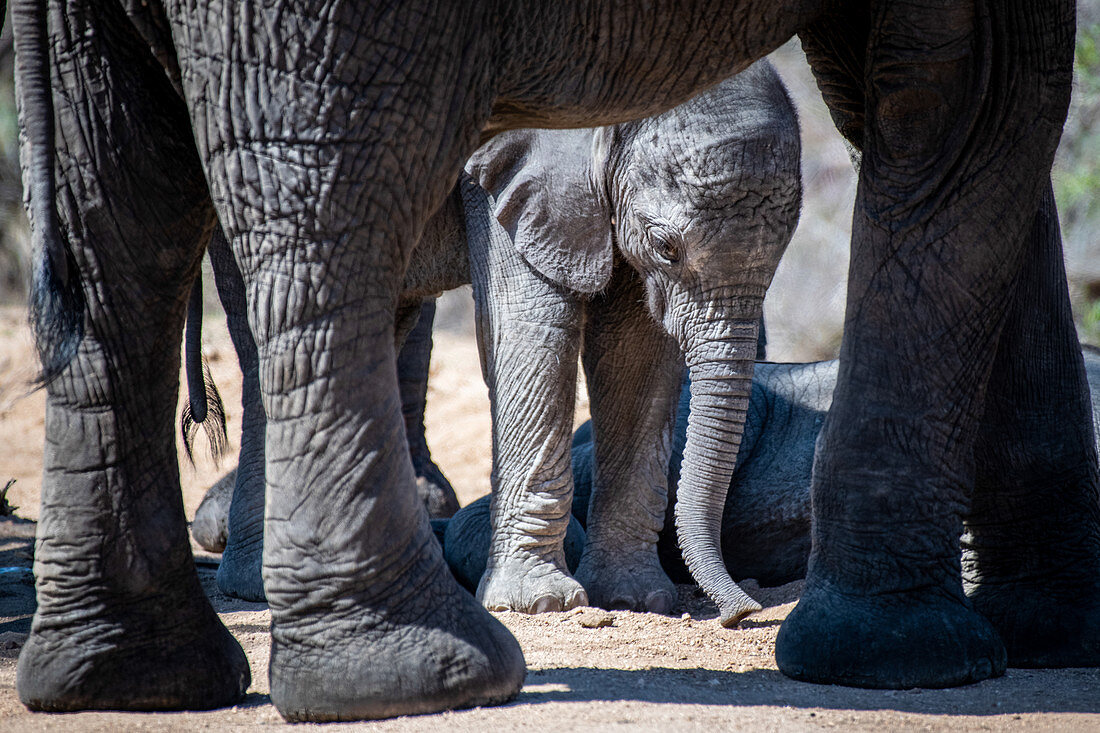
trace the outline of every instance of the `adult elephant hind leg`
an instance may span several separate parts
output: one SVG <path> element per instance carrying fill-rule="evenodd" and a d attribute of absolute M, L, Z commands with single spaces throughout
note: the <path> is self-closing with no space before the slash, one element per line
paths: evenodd
<path fill-rule="evenodd" d="M 997 631 L 967 600 L 961 582 L 960 541 L 974 477 L 974 449 L 985 393 L 1014 284 L 1026 259 L 1025 236 L 1041 197 L 1068 102 L 1074 19 L 1069 3 L 1035 4 L 1008 2 L 971 7 L 957 4 L 936 15 L 900 2 L 872 7 L 874 36 L 867 50 L 867 122 L 853 242 L 848 308 L 838 387 L 820 442 L 813 475 L 813 545 L 804 595 L 776 638 L 779 669 L 798 679 L 872 687 L 938 687 L 967 683 L 1003 673 L 1007 655 Z"/>
<path fill-rule="evenodd" d="M 238 643 L 220 622 L 200 587 L 189 546 L 179 480 L 174 423 L 184 313 L 192 281 L 198 273 L 203 239 L 213 226 L 213 213 L 182 105 L 147 48 L 124 46 L 118 33 L 103 34 L 127 23 L 104 6 L 94 13 L 77 2 L 64 17 L 71 24 L 64 38 L 80 38 L 81 56 L 60 39 L 54 41 L 55 66 L 80 68 L 80 73 L 55 73 L 56 139 L 66 164 L 58 169 L 58 208 L 70 251 L 79 267 L 86 302 L 85 333 L 75 357 L 47 387 L 45 467 L 35 562 L 38 608 L 18 663 L 17 688 L 21 700 L 32 709 L 54 711 L 89 709 L 201 709 L 231 704 L 243 695 L 250 682 L 248 663 Z"/>
<path fill-rule="evenodd" d="M 243 278 L 223 233 L 218 226 L 213 235 L 208 249 L 219 297 L 225 310 L 228 328 L 242 373 L 242 440 L 227 519 L 227 538 L 217 573 L 218 589 L 227 595 L 252 601 L 263 601 L 265 597 L 261 573 L 262 564 L 265 475 L 264 471 L 266 418 L 261 400 L 257 346 L 247 321 L 247 303 Z"/>
<path fill-rule="evenodd" d="M 406 261 L 430 214 L 445 198 L 463 161 L 477 142 L 476 93 L 485 83 L 479 47 L 465 26 L 484 23 L 472 5 L 442 4 L 436 13 L 413 15 L 396 6 L 336 2 L 327 13 L 288 17 L 284 9 L 233 2 L 173 31 L 203 46 L 179 57 L 218 212 L 246 283 L 249 323 L 257 344 L 260 386 L 267 423 L 263 581 L 272 616 L 271 699 L 284 718 L 296 721 L 370 719 L 503 702 L 517 694 L 526 671 L 521 650 L 508 631 L 451 577 L 415 490 L 397 384 L 394 311 Z M 225 42 L 225 27 L 247 34 L 249 43 Z M 429 89 L 461 90 L 439 99 Z M 222 124 L 260 118 L 263 125 Z M 325 129 L 318 134 L 318 110 L 324 110 Z M 288 68 L 284 48 L 299 54 Z M 300 68 L 315 70 L 303 81 Z"/>
<path fill-rule="evenodd" d="M 587 542 L 575 577 L 583 584 L 593 604 L 604 608 L 669 613 L 675 600 L 675 588 L 660 565 L 656 549 L 658 534 L 663 526 L 668 492 L 667 469 L 671 451 L 671 436 L 681 384 L 682 361 L 678 344 L 661 329 L 645 307 L 645 292 L 634 270 L 620 261 L 606 292 L 596 296 L 587 304 L 583 358 L 590 398 L 594 444 L 593 488 L 588 509 Z"/>
<path fill-rule="evenodd" d="M 580 332 L 579 307 L 573 295 L 539 275 L 523 260 L 493 214 L 485 193 L 471 181 L 463 181 L 467 210 L 467 225 L 478 337 L 484 375 L 489 388 L 493 429 L 493 453 L 491 514 L 492 536 L 485 570 L 476 595 L 488 609 L 533 613 L 566 610 L 589 602 L 583 587 L 569 575 L 563 545 L 569 521 L 572 495 L 571 438 Z"/>
<path fill-rule="evenodd" d="M 963 570 L 967 593 L 976 609 L 991 620 L 1007 646 L 1009 666 L 1033 667 L 1100 666 L 1100 497 L 1091 406 L 1082 357 L 1071 312 L 1053 194 L 1048 188 L 1028 235 L 1028 262 L 1016 290 L 998 349 L 977 444 L 975 489 L 963 540 Z"/>
<path fill-rule="evenodd" d="M 417 492 L 433 519 L 451 517 L 460 507 L 458 499 L 453 488 L 433 459 L 426 439 L 424 419 L 432 344 L 432 331 L 436 309 L 436 300 L 430 297 L 421 305 L 419 318 L 399 352 L 397 365 L 403 412 L 412 461 L 417 480 Z"/>

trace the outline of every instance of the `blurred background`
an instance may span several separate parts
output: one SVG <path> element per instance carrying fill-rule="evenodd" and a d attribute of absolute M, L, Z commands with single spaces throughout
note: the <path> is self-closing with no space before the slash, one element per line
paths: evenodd
<path fill-rule="evenodd" d="M 832 358 L 838 350 L 844 309 L 851 207 L 855 191 L 855 176 L 844 147 L 821 100 L 797 41 L 787 44 L 771 55 L 798 106 L 802 125 L 805 202 L 798 231 L 778 271 L 765 305 L 771 360 L 802 361 Z M 1054 181 L 1077 320 L 1082 340 L 1100 345 L 1100 140 L 1100 0 L 1080 0 L 1076 51 L 1074 98 L 1055 166 Z M 21 204 L 16 114 L 13 94 L 10 22 L 0 37 L 0 304 L 18 304 L 24 301 L 29 268 L 28 231 Z M 457 336 L 473 334 L 469 290 L 449 294 L 442 303 L 436 327 Z M 212 283 L 205 289 L 212 313 L 219 308 Z"/>

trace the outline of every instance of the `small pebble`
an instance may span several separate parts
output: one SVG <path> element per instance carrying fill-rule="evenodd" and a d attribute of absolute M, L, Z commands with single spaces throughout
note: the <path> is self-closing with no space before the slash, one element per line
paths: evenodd
<path fill-rule="evenodd" d="M 598 628 L 607 627 L 613 625 L 614 618 L 611 614 L 594 609 L 587 609 L 577 616 L 579 624 L 585 628 Z"/>

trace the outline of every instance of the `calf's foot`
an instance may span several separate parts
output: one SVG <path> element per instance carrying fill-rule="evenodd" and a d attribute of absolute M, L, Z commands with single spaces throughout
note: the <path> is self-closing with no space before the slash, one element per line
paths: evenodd
<path fill-rule="evenodd" d="M 510 558 L 502 562 L 490 560 L 478 587 L 477 598 L 484 607 L 492 611 L 514 611 L 524 613 L 558 612 L 589 604 L 588 596 L 581 584 L 566 572 L 564 558 L 560 562 L 548 561 L 533 555 L 520 558 Z"/>
<path fill-rule="evenodd" d="M 217 481 L 206 493 L 196 512 L 191 527 L 192 538 L 205 550 L 215 553 L 222 553 L 225 549 L 228 536 L 228 516 L 234 487 L 236 480 L 236 468 Z"/>
<path fill-rule="evenodd" d="M 486 569 L 491 542 L 490 497 L 487 495 L 465 506 L 448 520 L 442 520 L 445 524 L 443 535 L 440 539 L 443 545 L 446 562 L 460 584 L 474 594 Z M 563 546 L 567 567 L 570 572 L 576 572 L 586 541 L 585 533 L 579 521 L 571 515 Z M 439 520 L 433 520 L 434 526 Z"/>
<path fill-rule="evenodd" d="M 590 545 L 583 555 L 576 574 L 577 579 L 584 587 L 593 605 L 610 610 L 627 610 L 667 614 L 671 612 L 676 598 L 675 587 L 660 566 L 656 552 L 619 555 L 595 550 Z"/>

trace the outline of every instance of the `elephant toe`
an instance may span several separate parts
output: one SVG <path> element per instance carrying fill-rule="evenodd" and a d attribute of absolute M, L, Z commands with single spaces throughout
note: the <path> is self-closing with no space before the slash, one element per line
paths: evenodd
<path fill-rule="evenodd" d="M 675 598 L 673 594 L 664 590 L 658 590 L 648 594 L 645 599 L 645 607 L 647 611 L 659 614 L 666 615 L 671 613 L 675 603 Z"/>
<path fill-rule="evenodd" d="M 536 613 L 559 612 L 563 610 L 563 605 L 560 599 L 550 596 L 543 596 L 535 601 L 532 607 L 532 611 Z"/>

